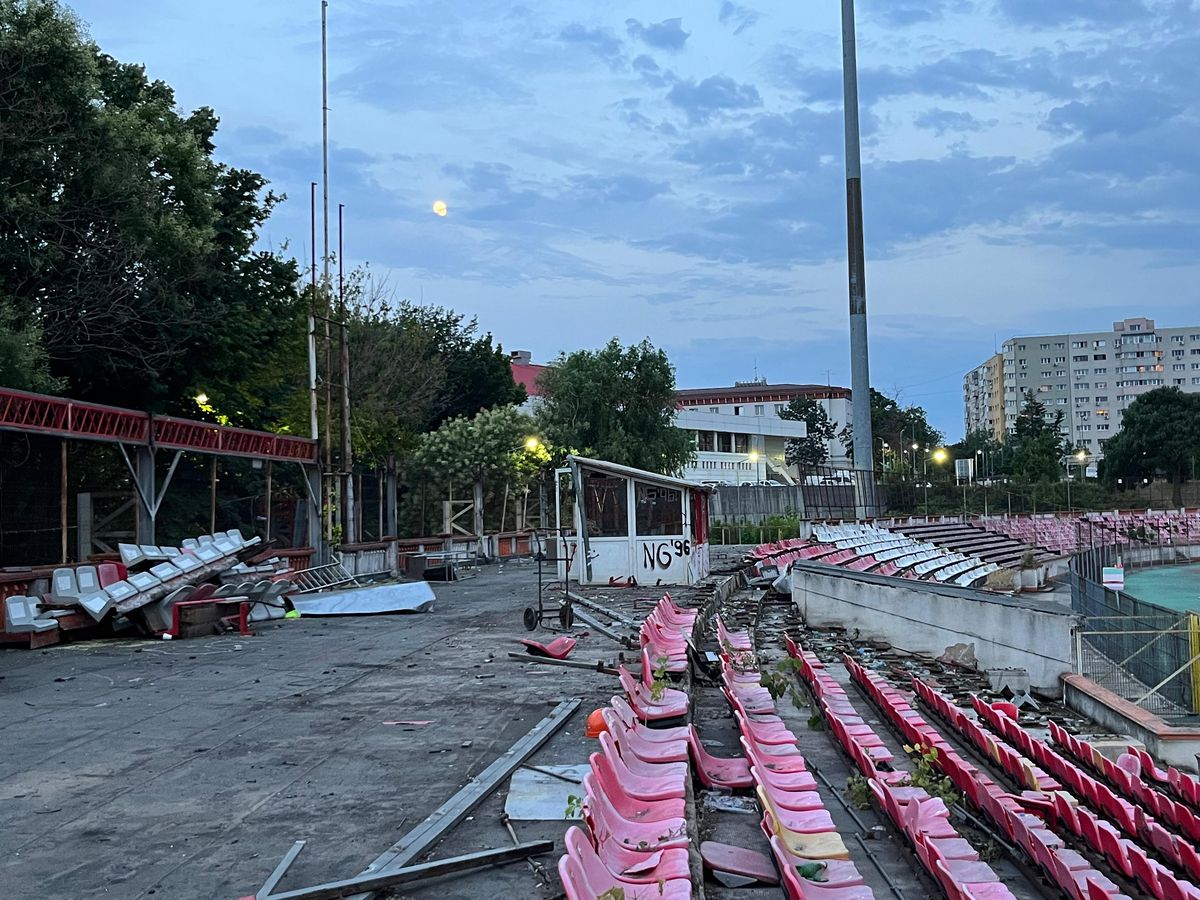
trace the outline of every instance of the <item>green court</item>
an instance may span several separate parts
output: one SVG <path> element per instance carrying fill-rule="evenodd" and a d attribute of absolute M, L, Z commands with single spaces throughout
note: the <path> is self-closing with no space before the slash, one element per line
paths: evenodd
<path fill-rule="evenodd" d="M 1125 592 L 1145 601 L 1176 610 L 1192 610 L 1200 612 L 1200 564 L 1165 566 L 1127 572 Z"/>

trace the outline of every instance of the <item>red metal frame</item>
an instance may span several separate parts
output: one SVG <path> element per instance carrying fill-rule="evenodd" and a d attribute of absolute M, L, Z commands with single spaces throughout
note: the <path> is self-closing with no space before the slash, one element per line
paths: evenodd
<path fill-rule="evenodd" d="M 186 609 L 207 607 L 219 611 L 224 607 L 228 607 L 235 603 L 239 604 L 236 612 L 220 616 L 219 619 L 235 619 L 241 636 L 254 636 L 254 632 L 249 628 L 249 613 L 251 604 L 247 601 L 236 598 L 207 598 L 194 601 L 190 600 L 177 602 L 172 607 L 172 618 L 171 627 L 164 633 L 169 635 L 173 638 L 179 638 L 182 631 L 182 614 Z"/>
<path fill-rule="evenodd" d="M 317 458 L 317 443 L 308 439 L 165 416 L 152 416 L 143 412 L 0 388 L 0 429 L 28 432 L 71 438 L 135 444 L 177 450 L 264 459 L 313 463 Z"/>

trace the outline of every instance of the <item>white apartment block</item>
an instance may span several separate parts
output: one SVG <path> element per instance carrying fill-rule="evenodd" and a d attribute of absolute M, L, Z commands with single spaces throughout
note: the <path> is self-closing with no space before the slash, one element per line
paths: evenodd
<path fill-rule="evenodd" d="M 1200 327 L 1157 328 L 1153 319 L 1130 318 L 1117 322 L 1107 331 L 1013 337 L 1005 342 L 1002 349 L 1003 405 L 1004 432 L 1012 433 L 1027 390 L 1046 406 L 1048 415 L 1063 411 L 1065 433 L 1073 445 L 1083 447 L 1095 458 L 1102 457 L 1105 441 L 1120 430 L 1123 411 L 1140 395 L 1158 387 L 1173 386 L 1190 393 L 1200 393 Z M 978 421 L 978 408 L 965 401 L 965 417 L 968 422 Z"/>
<path fill-rule="evenodd" d="M 799 473 L 785 463 L 785 448 L 787 440 L 806 436 L 805 423 L 780 418 L 780 414 L 794 397 L 808 397 L 820 403 L 838 431 L 850 421 L 851 395 L 848 388 L 827 385 L 771 384 L 759 380 L 715 388 L 685 389 L 677 392 L 679 407 L 675 424 L 693 433 L 697 451 L 695 462 L 685 469 L 683 477 L 692 482 L 726 482 L 733 484 L 770 480 L 793 484 Z M 830 466 L 849 467 L 849 461 L 842 443 L 835 438 L 827 443 Z"/>

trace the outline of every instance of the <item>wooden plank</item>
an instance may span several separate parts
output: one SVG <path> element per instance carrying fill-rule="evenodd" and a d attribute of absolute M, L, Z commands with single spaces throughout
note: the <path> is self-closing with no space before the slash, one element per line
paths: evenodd
<path fill-rule="evenodd" d="M 567 722 L 582 703 L 580 697 L 560 702 L 551 713 L 509 749 L 422 822 L 402 837 L 372 862 L 361 875 L 365 876 L 407 867 L 464 818 L 543 745 Z M 368 900 L 376 890 L 372 888 L 352 895 L 352 900 Z"/>
<path fill-rule="evenodd" d="M 348 891 L 367 891 L 353 896 L 367 896 L 375 891 L 420 880 L 516 861 L 554 850 L 554 841 L 540 840 L 500 849 L 488 850 L 383 872 L 359 875 L 353 878 L 267 896 L 262 900 L 330 900 L 349 897 Z"/>

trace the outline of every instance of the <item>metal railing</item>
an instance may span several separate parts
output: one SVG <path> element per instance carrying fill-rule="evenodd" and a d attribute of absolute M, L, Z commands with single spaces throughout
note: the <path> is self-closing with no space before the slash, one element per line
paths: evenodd
<path fill-rule="evenodd" d="M 1196 614 L 1168 609 L 1122 591 L 1107 588 L 1101 583 L 1103 567 L 1115 564 L 1119 554 L 1127 555 L 1130 548 L 1108 546 L 1079 552 L 1071 561 L 1070 578 L 1073 610 L 1086 618 L 1084 624 L 1076 633 L 1076 671 L 1126 700 L 1167 719 L 1185 717 L 1200 713 L 1200 618 Z"/>

